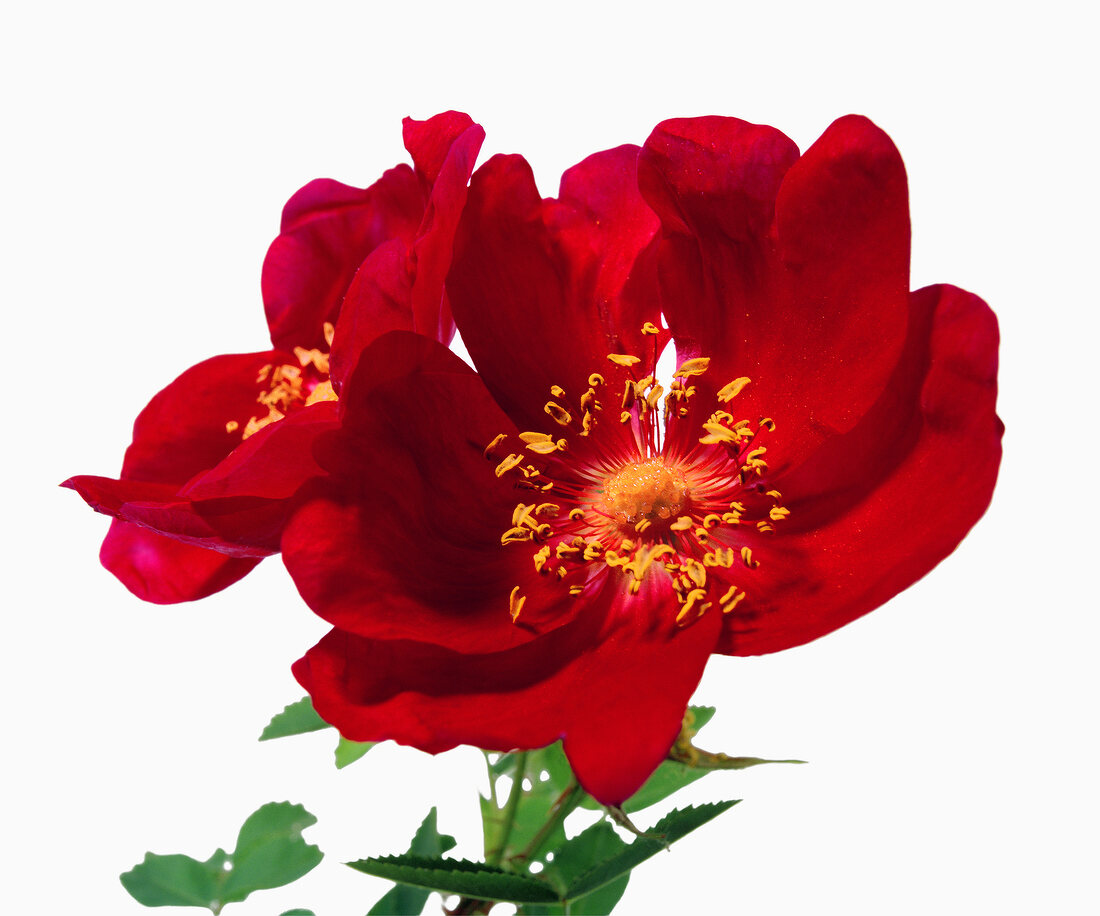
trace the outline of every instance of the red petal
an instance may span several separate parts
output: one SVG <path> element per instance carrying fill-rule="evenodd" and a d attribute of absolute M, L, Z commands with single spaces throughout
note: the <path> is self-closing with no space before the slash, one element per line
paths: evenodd
<path fill-rule="evenodd" d="M 231 585 L 253 569 L 259 560 L 233 558 L 217 552 L 186 544 L 133 524 L 116 520 L 112 524 L 101 548 L 100 557 L 103 566 L 114 575 L 139 599 L 158 604 L 168 604 L 204 598 Z"/>
<path fill-rule="evenodd" d="M 295 346 L 327 348 L 322 329 L 325 321 L 335 323 L 346 291 L 357 269 L 372 250 L 389 239 L 400 238 L 409 244 L 423 216 L 424 198 L 413 170 L 404 164 L 386 172 L 376 183 L 365 189 L 356 189 L 325 178 L 308 183 L 291 198 L 284 209 L 282 231 L 269 248 L 262 270 L 261 287 L 272 340 L 279 349 L 292 350 Z"/>
<path fill-rule="evenodd" d="M 793 512 L 770 539 L 753 548 L 762 565 L 747 575 L 743 586 L 748 595 L 736 614 L 730 615 L 720 651 L 739 655 L 762 654 L 796 646 L 822 636 L 877 607 L 927 573 L 955 548 L 988 507 L 999 466 L 1003 426 L 995 414 L 998 331 L 992 311 L 977 297 L 951 286 L 936 286 L 914 293 L 907 366 L 862 424 L 813 459 L 824 466 L 851 459 L 864 474 L 814 468 L 775 481 Z M 819 523 L 808 530 L 798 522 L 800 514 Z M 900 410 L 904 419 L 891 430 L 889 417 Z M 888 441 L 876 444 L 876 437 L 885 434 Z M 900 400 L 908 384 L 909 401 Z"/>
<path fill-rule="evenodd" d="M 673 602 L 666 589 L 650 589 L 651 603 L 645 603 L 644 593 L 620 603 L 616 599 L 618 580 L 576 621 L 519 648 L 493 654 L 467 655 L 423 643 L 369 640 L 335 629 L 294 666 L 295 676 L 312 697 L 319 714 L 352 740 L 395 740 L 435 753 L 464 743 L 495 750 L 539 747 L 564 736 L 566 752 L 581 783 L 589 793 L 606 804 L 619 804 L 636 791 L 666 755 L 679 730 L 684 709 L 700 677 L 720 626 L 719 615 L 708 614 L 688 628 L 671 632 L 654 623 Z"/>
<path fill-rule="evenodd" d="M 627 353 L 644 358 L 638 370 L 649 372 L 654 360 L 654 339 L 641 336 L 642 320 L 657 321 L 649 280 L 653 269 L 642 260 L 657 224 L 636 190 L 635 148 L 625 147 L 592 156 L 564 176 L 560 201 L 540 199 L 528 164 L 518 156 L 496 156 L 475 173 L 455 243 L 455 259 L 446 283 L 450 303 L 467 348 L 498 403 L 525 429 L 539 429 L 546 419 L 542 411 L 552 385 L 561 385 L 574 400 L 584 392 L 589 373 L 608 371 L 607 353 Z M 626 281 L 637 261 L 638 288 L 627 288 Z"/>
<path fill-rule="evenodd" d="M 293 515 L 282 540 L 284 560 L 305 600 L 318 614 L 341 628 L 372 637 L 418 639 L 469 651 L 487 651 L 527 641 L 532 635 L 510 619 L 508 596 L 514 586 L 538 579 L 528 551 L 502 548 L 500 538 L 518 501 L 528 494 L 495 477 L 494 464 L 483 457 L 484 447 L 499 434 L 515 432 L 472 370 L 446 348 L 419 335 L 396 331 L 370 346 L 344 390 L 342 428 L 318 446 L 320 461 L 335 476 L 332 486 Z M 557 589 L 555 600 L 568 604 L 564 589 Z"/>
<path fill-rule="evenodd" d="M 880 394 L 901 351 L 907 313 L 909 234 L 905 170 L 889 138 L 864 118 L 847 117 L 835 122 L 798 162 L 793 144 L 778 132 L 731 119 L 704 118 L 662 123 L 647 142 L 640 167 L 643 191 L 660 216 L 666 235 L 660 255 L 666 315 L 683 355 L 708 354 L 712 359 L 707 381 L 716 386 L 745 375 L 753 381 L 737 401 L 739 416 L 773 416 L 786 439 L 772 470 L 796 465 L 827 436 L 850 429 Z"/>
<path fill-rule="evenodd" d="M 347 291 L 332 350 L 332 378 L 338 392 L 365 348 L 380 335 L 392 330 L 413 330 L 448 344 L 454 335 L 454 323 L 444 295 L 443 282 L 450 265 L 455 228 L 466 199 L 467 185 L 485 132 L 465 115 L 449 112 L 423 122 L 405 120 L 405 142 L 415 162 L 427 205 L 412 242 L 402 237 L 379 246 L 363 263 Z"/>

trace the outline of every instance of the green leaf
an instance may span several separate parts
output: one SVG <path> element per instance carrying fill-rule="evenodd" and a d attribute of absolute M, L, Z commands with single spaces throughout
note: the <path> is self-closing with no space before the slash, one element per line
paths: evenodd
<path fill-rule="evenodd" d="M 149 907 L 172 905 L 206 907 L 214 909 L 219 893 L 226 853 L 219 848 L 209 860 L 202 862 L 185 855 L 161 855 L 146 853 L 143 862 L 121 875 L 120 880 L 127 892 L 140 903 Z"/>
<path fill-rule="evenodd" d="M 318 847 L 307 844 L 300 836 L 303 830 L 316 823 L 316 818 L 300 805 L 281 802 L 264 805 L 250 816 L 241 827 L 222 899 L 228 901 L 244 900 L 252 891 L 281 886 L 293 882 L 313 869 L 324 857 Z"/>
<path fill-rule="evenodd" d="M 386 894 L 372 907 L 366 916 L 419 916 L 431 893 L 429 890 L 399 883 Z M 456 845 L 455 837 L 440 834 L 437 829 L 437 809 L 433 807 L 416 832 L 409 848 L 409 854 L 420 857 L 437 859 Z"/>
<path fill-rule="evenodd" d="M 335 751 L 335 763 L 337 768 L 341 769 L 353 763 L 362 757 L 375 746 L 378 742 L 358 742 L 350 741 L 341 736 Z"/>
<path fill-rule="evenodd" d="M 273 717 L 260 735 L 259 740 L 263 741 L 321 730 L 330 727 L 316 712 L 308 696 L 286 706 L 283 711 Z"/>
<path fill-rule="evenodd" d="M 204 863 L 184 855 L 162 856 L 148 853 L 142 863 L 120 876 L 123 886 L 139 902 L 147 906 L 182 905 L 207 907 L 217 914 L 226 903 L 243 901 L 252 891 L 286 885 L 307 873 L 321 861 L 323 855 L 317 847 L 305 843 L 301 836 L 302 831 L 316 822 L 316 818 L 299 805 L 283 802 L 264 805 L 250 816 L 240 828 L 236 849 L 230 855 L 219 849 Z"/>
<path fill-rule="evenodd" d="M 346 864 L 358 871 L 397 882 L 438 891 L 444 894 L 458 894 L 479 899 L 503 902 L 526 903 L 557 902 L 558 894 L 547 884 L 537 879 L 507 872 L 500 868 L 470 861 L 404 855 L 364 859 Z"/>
<path fill-rule="evenodd" d="M 562 896 L 567 900 L 576 900 L 587 896 L 621 878 L 642 862 L 735 805 L 737 801 L 725 801 L 674 810 L 655 824 L 647 833 L 595 865 L 571 882 Z"/>
<path fill-rule="evenodd" d="M 499 808 L 491 799 L 479 797 L 483 826 L 486 858 L 494 858 L 500 851 L 500 861 L 506 861 L 526 848 L 546 822 L 551 807 L 563 791 L 553 779 L 540 780 L 542 751 L 529 752 L 527 772 L 532 783 L 531 789 L 521 793 L 505 848 L 501 851 L 506 818 L 507 799 L 498 797 Z M 558 824 L 550 834 L 548 845 L 552 848 L 565 840 L 564 826 Z M 515 778 L 514 770 L 509 774 Z"/>
<path fill-rule="evenodd" d="M 551 883 L 563 897 L 569 886 L 596 863 L 610 859 L 620 854 L 627 846 L 606 821 L 600 821 L 554 851 L 554 859 L 539 876 Z M 609 915 L 625 891 L 629 880 L 629 872 L 588 894 L 571 901 L 568 912 L 572 916 L 587 914 Z M 525 908 L 524 912 L 530 916 L 564 916 L 566 909 L 560 903 Z"/>
<path fill-rule="evenodd" d="M 296 908 L 296 909 L 285 911 L 279 916 L 315 916 L 314 912 L 308 909 Z"/>

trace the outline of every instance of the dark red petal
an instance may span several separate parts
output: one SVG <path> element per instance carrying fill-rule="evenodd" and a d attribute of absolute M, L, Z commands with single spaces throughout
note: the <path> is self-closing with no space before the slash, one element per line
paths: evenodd
<path fill-rule="evenodd" d="M 508 597 L 513 587 L 538 578 L 528 549 L 503 547 L 500 542 L 516 504 L 529 495 L 494 474 L 495 463 L 483 458 L 484 447 L 499 434 L 516 432 L 470 368 L 440 344 L 413 333 L 395 332 L 375 342 L 363 356 L 342 397 L 343 421 L 340 431 L 319 443 L 318 458 L 333 475 L 333 483 L 294 514 L 281 541 L 285 563 L 307 603 L 321 616 L 344 629 L 371 637 L 415 639 L 469 651 L 490 651 L 530 640 L 530 631 L 511 622 Z M 570 605 L 565 589 L 556 590 L 557 601 Z M 551 601 L 531 601 L 531 615 Z"/>
<path fill-rule="evenodd" d="M 272 341 L 279 349 L 292 350 L 295 346 L 327 348 L 323 333 L 324 322 L 336 322 L 342 300 L 354 274 L 368 254 L 380 244 L 395 237 L 410 243 L 423 216 L 424 198 L 413 169 L 403 164 L 386 172 L 374 185 L 360 190 L 325 178 L 309 183 L 291 198 L 284 210 L 282 231 L 270 246 L 262 268 L 261 287 Z"/>
<path fill-rule="evenodd" d="M 540 199 L 528 164 L 519 156 L 496 156 L 475 172 L 455 243 L 455 258 L 447 282 L 447 293 L 466 347 L 494 396 L 509 415 L 525 428 L 538 429 L 545 423 L 543 408 L 552 385 L 561 385 L 575 402 L 584 392 L 589 373 L 609 370 L 608 353 L 627 353 L 642 357 L 641 374 L 649 372 L 654 360 L 654 340 L 640 335 L 642 319 L 656 321 L 656 315 L 641 316 L 653 303 L 651 291 L 641 281 L 636 289 L 623 289 L 635 261 L 644 256 L 657 224 L 636 190 L 635 149 L 626 147 L 595 155 L 565 175 L 560 201 Z M 638 269 L 639 281 L 651 277 L 651 268 L 642 263 Z"/>
<path fill-rule="evenodd" d="M 235 422 L 242 430 L 251 417 L 267 413 L 256 401 L 261 389 L 256 377 L 265 365 L 297 361 L 275 350 L 257 353 L 216 356 L 188 369 L 152 399 L 135 421 L 132 442 L 125 455 L 121 477 L 128 479 L 183 485 L 194 476 L 213 467 L 241 443 L 241 431 L 227 432 L 226 423 Z"/>
<path fill-rule="evenodd" d="M 194 479 L 180 491 L 180 495 L 193 500 L 206 500 L 233 497 L 258 497 L 268 499 L 285 499 L 293 496 L 306 481 L 325 473 L 314 458 L 313 446 L 319 436 L 338 426 L 338 403 L 331 401 L 323 401 L 293 412 L 283 419 L 264 427 L 246 439 L 220 463 Z"/>
<path fill-rule="evenodd" d="M 399 237 L 379 246 L 365 260 L 350 284 L 340 316 L 332 352 L 332 378 L 338 393 L 367 345 L 390 330 L 413 330 L 448 344 L 454 335 L 454 322 L 443 291 L 443 281 L 450 266 L 455 228 L 466 199 L 468 181 L 485 132 L 465 115 L 449 112 L 423 122 L 405 120 L 405 142 L 415 162 L 426 202 L 422 219 L 411 240 Z"/>
<path fill-rule="evenodd" d="M 227 501 L 211 506 L 210 511 L 227 516 L 224 526 L 233 530 L 235 537 L 228 539 L 201 514 L 190 500 L 178 496 L 175 485 L 115 479 L 85 475 L 71 478 L 61 485 L 77 491 L 93 509 L 120 520 L 134 523 L 185 543 L 237 557 L 262 557 L 277 551 L 277 533 L 272 537 L 272 514 L 278 511 L 270 501 L 245 500 Z"/>
<path fill-rule="evenodd" d="M 936 286 L 914 293 L 911 337 L 920 343 L 915 363 L 921 367 L 922 380 L 908 403 L 902 404 L 893 390 L 879 418 L 873 408 L 866 422 L 840 441 L 852 445 L 851 460 L 863 464 L 872 485 L 838 474 L 796 473 L 775 483 L 790 500 L 791 516 L 757 552 L 761 567 L 746 574 L 743 586 L 748 595 L 735 614 L 729 615 L 720 651 L 740 655 L 774 652 L 816 639 L 873 609 L 917 581 L 951 552 L 988 507 L 999 466 L 1003 426 L 995 413 L 998 332 L 995 317 L 980 298 L 951 286 Z M 891 431 L 889 423 L 877 424 L 887 410 L 903 410 L 907 422 Z M 799 513 L 818 521 L 817 527 L 799 530 Z M 891 443 L 873 446 L 875 432 L 887 433 Z M 832 462 L 844 459 L 843 448 L 820 459 Z M 867 462 L 859 450 L 869 446 L 875 459 Z"/>
<path fill-rule="evenodd" d="M 259 560 L 235 558 L 160 535 L 155 532 L 131 523 L 114 520 L 100 550 L 100 558 L 104 567 L 113 574 L 139 599 L 158 604 L 168 604 L 201 599 L 215 593 L 234 583 L 254 568 Z"/>
<path fill-rule="evenodd" d="M 413 330 L 448 344 L 454 336 L 454 322 L 449 308 L 444 308 L 443 283 L 451 265 L 455 230 L 467 198 L 467 188 L 485 132 L 464 114 L 449 112 L 424 122 L 405 121 L 405 143 L 416 164 L 418 173 L 429 182 L 427 205 L 413 248 L 413 273 L 412 294 Z"/>
<path fill-rule="evenodd" d="M 583 787 L 601 802 L 618 805 L 636 791 L 664 757 L 677 734 L 685 706 L 700 677 L 720 627 L 719 615 L 708 614 L 686 629 L 672 631 L 655 623 L 672 599 L 659 588 L 644 594 L 622 601 L 613 597 L 620 584 L 617 580 L 576 621 L 523 646 L 494 654 L 469 655 L 415 642 L 369 640 L 335 629 L 294 666 L 295 676 L 312 697 L 319 714 L 352 740 L 394 739 L 436 753 L 463 743 L 496 750 L 539 747 L 564 736 L 566 752 Z"/>

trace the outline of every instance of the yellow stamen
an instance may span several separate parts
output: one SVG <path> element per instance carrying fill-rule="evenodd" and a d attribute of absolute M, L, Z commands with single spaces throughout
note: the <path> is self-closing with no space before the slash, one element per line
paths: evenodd
<path fill-rule="evenodd" d="M 559 425 L 568 426 L 572 420 L 571 414 L 564 408 L 551 400 L 544 405 L 544 411 L 556 421 Z"/>
<path fill-rule="evenodd" d="M 674 378 L 684 378 L 701 375 L 707 371 L 711 358 L 703 357 L 686 360 L 674 374 Z"/>
<path fill-rule="evenodd" d="M 640 358 L 632 355 L 616 354 L 607 354 L 608 360 L 617 365 L 628 368 L 640 362 Z"/>
<path fill-rule="evenodd" d="M 510 470 L 517 466 L 523 460 L 521 455 L 515 454 L 509 454 L 506 458 L 499 463 L 495 469 L 495 474 L 498 478 L 501 477 Z"/>
<path fill-rule="evenodd" d="M 515 586 L 510 593 L 509 602 L 509 608 L 512 619 L 515 623 L 521 612 L 527 596 L 519 596 L 519 586 Z"/>
<path fill-rule="evenodd" d="M 647 321 L 643 325 L 640 332 L 644 335 L 656 335 L 660 333 L 660 328 L 651 322 Z"/>
<path fill-rule="evenodd" d="M 718 400 L 724 403 L 729 402 L 742 392 L 751 380 L 747 377 L 740 377 L 730 382 L 724 386 L 718 391 L 717 396 Z"/>

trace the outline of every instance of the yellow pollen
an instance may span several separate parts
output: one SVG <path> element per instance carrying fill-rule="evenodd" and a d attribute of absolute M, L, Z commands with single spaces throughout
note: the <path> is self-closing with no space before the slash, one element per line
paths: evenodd
<path fill-rule="evenodd" d="M 698 357 L 684 362 L 674 374 L 674 378 L 684 378 L 703 374 L 709 368 L 710 358 L 704 357 Z"/>
<path fill-rule="evenodd" d="M 556 421 L 559 425 L 568 426 L 572 420 L 571 414 L 557 403 L 551 401 L 544 404 L 544 411 Z"/>
<path fill-rule="evenodd" d="M 519 586 L 515 586 L 510 593 L 509 602 L 509 610 L 514 623 L 519 616 L 527 596 L 519 596 Z"/>
<path fill-rule="evenodd" d="M 734 399 L 750 382 L 749 377 L 740 377 L 730 382 L 717 392 L 717 397 L 719 401 L 728 402 Z"/>
<path fill-rule="evenodd" d="M 592 373 L 588 378 L 588 385 L 593 388 L 596 388 L 604 384 L 605 380 L 603 376 L 598 373 Z"/>
<path fill-rule="evenodd" d="M 558 398 L 562 398 L 565 396 L 565 392 L 563 388 L 559 385 L 555 385 L 551 387 L 550 391 L 553 397 Z"/>
<path fill-rule="evenodd" d="M 326 380 L 319 383 L 308 396 L 305 402 L 306 406 L 310 406 L 316 403 L 324 401 L 334 401 L 338 399 L 330 380 Z"/>
<path fill-rule="evenodd" d="M 486 447 L 483 452 L 484 457 L 491 460 L 492 453 L 496 448 L 499 445 L 508 437 L 503 433 L 497 435 Z"/>
<path fill-rule="evenodd" d="M 232 433 L 239 429 L 240 424 L 236 421 L 228 421 L 225 425 L 226 433 Z"/>
<path fill-rule="evenodd" d="M 607 358 L 613 363 L 620 366 L 628 368 L 640 362 L 640 358 L 632 355 L 616 354 L 608 354 Z"/>
<path fill-rule="evenodd" d="M 503 476 L 506 472 L 517 466 L 523 460 L 521 455 L 514 454 L 510 454 L 498 464 L 495 470 L 495 475 L 499 477 Z"/>
<path fill-rule="evenodd" d="M 640 332 L 644 335 L 655 335 L 660 333 L 660 329 L 651 322 L 647 321 L 643 325 Z"/>
<path fill-rule="evenodd" d="M 677 518 L 688 499 L 689 490 L 682 472 L 678 468 L 668 466 L 659 458 L 625 465 L 615 474 L 606 480 L 601 501 L 603 510 L 623 526 L 633 526 L 641 533 L 645 527 L 644 522 Z"/>

